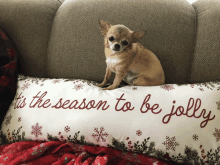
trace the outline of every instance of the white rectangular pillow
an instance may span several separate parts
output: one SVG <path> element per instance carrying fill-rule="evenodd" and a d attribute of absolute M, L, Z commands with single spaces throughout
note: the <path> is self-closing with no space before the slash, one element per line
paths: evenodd
<path fill-rule="evenodd" d="M 19 75 L 18 88 L 14 101 L 12 102 L 3 122 L 1 130 L 11 142 L 28 139 L 37 140 L 45 140 L 58 139 L 63 141 L 80 142 L 84 144 L 93 144 L 103 146 L 110 146 L 119 149 L 136 152 L 160 158 L 177 162 L 192 163 L 212 162 L 219 163 L 220 143 L 220 81 L 195 84 L 187 84 L 183 85 L 169 84 L 158 86 L 147 87 L 139 86 L 126 86 L 109 91 L 103 90 L 95 85 L 95 82 L 84 80 L 50 79 L 27 77 Z M 14 130 L 14 135 L 11 134 Z"/>

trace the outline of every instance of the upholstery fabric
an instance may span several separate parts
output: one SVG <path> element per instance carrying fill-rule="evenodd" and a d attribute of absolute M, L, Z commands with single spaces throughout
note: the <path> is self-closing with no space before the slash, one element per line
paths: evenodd
<path fill-rule="evenodd" d="M 21 72 L 25 75 L 31 75 L 40 77 L 44 77 L 46 73 L 46 67 L 47 49 L 51 26 L 53 21 L 54 16 L 62 1 L 54 0 L 23 0 L 21 1 L 11 0 L 0 1 L 0 26 L 5 29 L 6 29 L 8 33 L 11 37 L 15 43 L 20 53 L 20 61 L 22 68 Z"/>
<path fill-rule="evenodd" d="M 139 0 L 135 1 L 131 0 L 114 0 L 110 1 L 106 0 L 65 0 L 57 12 L 53 23 L 48 51 L 48 77 L 53 78 L 80 78 L 89 80 L 102 81 L 104 77 L 106 64 L 105 65 L 104 46 L 103 40 L 99 26 L 98 20 L 102 19 L 112 24 L 123 24 L 128 27 L 133 31 L 146 30 L 146 35 L 140 41 L 144 46 L 155 53 L 161 62 L 165 72 L 166 78 L 166 83 L 185 83 L 187 80 L 191 56 L 193 53 L 193 48 L 195 28 L 195 20 L 196 16 L 193 7 L 187 1 L 181 0 L 175 1 L 177 0 Z"/>
<path fill-rule="evenodd" d="M 193 6 L 195 9 L 197 13 L 197 33 L 195 51 L 192 66 L 192 71 L 190 77 L 190 83 L 210 81 L 218 79 L 220 79 L 220 29 L 220 1 L 218 0 L 201 0 L 193 4 Z"/>
<path fill-rule="evenodd" d="M 146 30 L 146 35 L 141 39 L 140 43 L 147 48 L 155 53 L 161 62 L 165 72 L 166 80 L 166 84 L 175 83 L 195 83 L 213 81 L 220 78 L 218 72 L 220 59 L 219 55 L 220 49 L 219 38 L 220 34 L 219 30 L 219 7 L 220 2 L 217 0 L 200 0 L 192 5 L 185 0 L 138 0 L 134 2 L 133 0 L 114 0 L 110 1 L 106 0 L 24 0 L 20 1 L 10 0 L 5 1 L 1 1 L 0 10 L 0 26 L 4 28 L 12 38 L 16 45 L 20 53 L 20 59 L 21 69 L 20 73 L 28 76 L 58 78 L 79 78 L 96 81 L 102 81 L 105 73 L 105 62 L 103 40 L 98 23 L 98 19 L 102 19 L 113 24 L 123 24 L 135 31 L 142 30 Z M 114 79 L 112 75 L 111 81 Z"/>

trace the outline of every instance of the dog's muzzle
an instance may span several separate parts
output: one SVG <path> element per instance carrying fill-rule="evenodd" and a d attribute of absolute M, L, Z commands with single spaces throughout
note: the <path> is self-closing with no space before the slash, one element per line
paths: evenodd
<path fill-rule="evenodd" d="M 121 44 L 117 43 L 116 43 L 112 45 L 111 48 L 114 52 L 115 51 L 119 52 L 123 49 L 122 48 Z"/>

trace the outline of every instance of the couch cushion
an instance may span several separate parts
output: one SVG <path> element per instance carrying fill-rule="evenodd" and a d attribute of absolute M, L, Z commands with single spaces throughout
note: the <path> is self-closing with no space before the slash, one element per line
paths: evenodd
<path fill-rule="evenodd" d="M 2 124 L 2 135 L 6 136 L 9 142 L 22 141 L 30 139 L 35 140 L 55 140 L 77 142 L 83 144 L 90 144 L 104 146 L 110 146 L 118 149 L 136 152 L 168 160 L 183 162 L 188 165 L 194 162 L 209 161 L 211 165 L 211 153 L 215 162 L 218 155 L 215 155 L 215 150 L 220 151 L 220 81 L 213 82 L 209 82 L 202 84 L 182 85 L 170 84 L 152 87 L 132 86 L 126 86 L 109 91 L 103 90 L 93 82 L 81 79 L 44 79 L 29 77 L 19 76 L 18 88 L 16 96 L 9 109 Z"/>
<path fill-rule="evenodd" d="M 192 69 L 190 77 L 190 83 L 210 81 L 215 80 L 220 78 L 220 72 L 219 74 L 220 68 L 220 23 L 220 1 L 218 0 L 201 0 L 193 4 L 193 6 L 195 9 L 197 13 L 197 35 L 196 40 L 195 51 L 193 61 Z"/>
<path fill-rule="evenodd" d="M 196 16 L 193 7 L 188 2 L 183 0 L 179 1 L 173 0 L 115 0 L 66 0 L 61 6 L 57 12 L 53 23 L 48 51 L 48 77 L 63 78 L 80 78 L 98 81 L 102 81 L 104 77 L 106 64 L 105 65 L 104 46 L 103 39 L 100 30 L 98 20 L 102 19 L 112 24 L 123 24 L 130 28 L 132 31 L 146 30 L 146 36 L 139 41 L 147 48 L 154 52 L 161 62 L 165 72 L 166 79 L 166 83 L 186 83 L 190 64 L 190 60 L 193 50 L 195 27 L 195 20 Z"/>
<path fill-rule="evenodd" d="M 20 61 L 22 69 L 20 73 L 31 76 L 45 77 L 46 73 L 47 50 L 50 31 L 54 16 L 62 1 L 56 0 L 18 0 L 20 1 L 12 0 L 7 0 L 5 1 L 0 1 L 0 26 L 7 30 L 8 33 L 11 37 L 15 43 L 19 51 L 20 55 Z"/>

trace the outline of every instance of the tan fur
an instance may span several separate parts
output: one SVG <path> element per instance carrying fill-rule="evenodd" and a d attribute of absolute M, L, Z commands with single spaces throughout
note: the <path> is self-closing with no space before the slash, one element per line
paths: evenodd
<path fill-rule="evenodd" d="M 104 37 L 105 53 L 107 66 L 104 81 L 97 86 L 103 87 L 107 82 L 110 77 L 112 72 L 116 73 L 115 74 L 115 78 L 112 85 L 111 85 L 103 90 L 111 90 L 116 88 L 120 84 L 123 79 L 130 85 L 147 86 L 153 86 L 160 85 L 165 83 L 165 78 L 163 69 L 160 62 L 154 53 L 144 47 L 140 43 L 136 43 L 140 38 L 144 36 L 145 32 L 143 31 L 138 32 L 134 32 L 130 30 L 126 27 L 122 25 L 115 25 L 113 26 L 106 22 L 100 20 L 99 22 L 102 33 Z M 115 44 L 120 45 L 121 49 L 116 51 L 110 48 L 114 48 Z M 108 38 L 114 36 L 115 40 L 111 42 Z M 123 46 L 123 41 L 128 41 L 128 45 Z"/>

